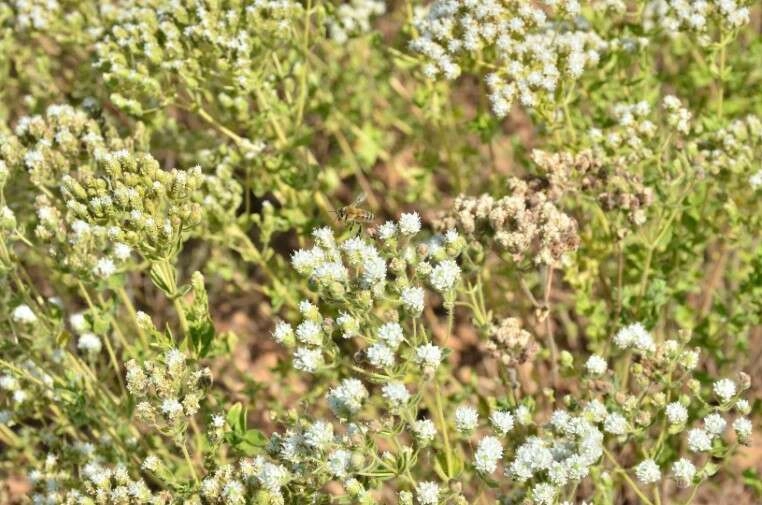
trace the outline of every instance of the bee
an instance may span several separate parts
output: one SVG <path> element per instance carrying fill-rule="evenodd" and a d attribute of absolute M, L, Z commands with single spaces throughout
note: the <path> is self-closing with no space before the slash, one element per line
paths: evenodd
<path fill-rule="evenodd" d="M 375 219 L 375 214 L 363 208 L 357 207 L 365 200 L 366 196 L 364 193 L 358 196 L 352 203 L 333 212 L 337 215 L 337 221 L 344 223 L 358 223 L 356 224 L 369 223 Z"/>

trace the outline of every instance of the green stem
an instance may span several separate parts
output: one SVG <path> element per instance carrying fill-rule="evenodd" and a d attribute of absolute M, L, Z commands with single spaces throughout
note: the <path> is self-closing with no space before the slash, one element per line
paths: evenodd
<path fill-rule="evenodd" d="M 195 109 L 199 116 L 209 123 L 217 129 L 222 133 L 230 138 L 237 143 L 242 143 L 245 139 L 240 136 L 220 123 L 213 117 L 201 106 L 197 106 Z"/>
<path fill-rule="evenodd" d="M 124 394 L 125 390 L 121 374 L 121 370 L 114 351 L 108 336 L 104 336 L 103 340 L 109 356 L 111 364 L 117 377 L 121 392 Z M 86 288 L 81 281 L 78 284 L 79 289 L 89 308 L 93 313 L 94 316 L 100 312 L 96 307 Z"/>
<path fill-rule="evenodd" d="M 138 335 L 145 350 L 147 350 L 149 346 L 147 338 L 137 321 L 137 312 L 126 291 L 123 286 L 119 286 L 116 290 L 117 295 L 122 303 L 126 308 L 130 315 Z"/>
<path fill-rule="evenodd" d="M 447 476 L 451 478 L 453 476 L 452 459 L 452 453 L 449 438 L 446 418 L 444 413 L 441 390 L 438 382 L 435 382 L 435 403 L 437 411 L 437 415 L 442 433 L 445 450 L 445 456 L 447 471 Z"/>
<path fill-rule="evenodd" d="M 178 320 L 180 324 L 181 329 L 183 333 L 183 337 L 188 337 L 189 333 L 189 327 L 185 313 L 183 303 L 181 297 L 178 296 L 173 298 L 173 305 L 177 313 Z"/>
<path fill-rule="evenodd" d="M 191 474 L 197 485 L 199 480 L 195 470 L 194 464 L 190 457 L 187 447 L 187 445 L 185 441 L 182 442 L 181 447 L 185 459 L 189 468 Z"/>

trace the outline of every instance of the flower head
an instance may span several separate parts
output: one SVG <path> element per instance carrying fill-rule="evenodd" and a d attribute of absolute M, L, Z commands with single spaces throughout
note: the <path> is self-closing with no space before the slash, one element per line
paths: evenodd
<path fill-rule="evenodd" d="M 657 482 L 661 479 L 661 472 L 656 462 L 652 459 L 647 459 L 638 464 L 635 470 L 636 476 L 641 483 L 650 484 Z"/>

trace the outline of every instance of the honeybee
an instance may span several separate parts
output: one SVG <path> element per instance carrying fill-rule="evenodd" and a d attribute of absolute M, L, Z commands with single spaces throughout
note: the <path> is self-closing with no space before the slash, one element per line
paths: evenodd
<path fill-rule="evenodd" d="M 337 221 L 344 223 L 355 223 L 359 224 L 364 223 L 369 223 L 375 219 L 375 214 L 363 208 L 357 207 L 366 199 L 366 195 L 363 193 L 358 196 L 351 204 L 340 208 L 333 212 L 337 215 Z"/>

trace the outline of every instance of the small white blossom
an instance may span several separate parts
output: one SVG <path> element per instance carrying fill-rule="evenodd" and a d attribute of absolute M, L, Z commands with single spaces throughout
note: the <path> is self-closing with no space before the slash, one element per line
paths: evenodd
<path fill-rule="evenodd" d="M 755 173 L 749 178 L 749 183 L 753 189 L 757 189 L 761 187 L 762 187 L 762 170 L 760 170 Z"/>
<path fill-rule="evenodd" d="M 627 421 L 621 414 L 615 413 L 610 413 L 606 418 L 604 422 L 604 431 L 611 434 L 616 435 L 623 435 L 627 433 L 628 426 L 627 425 Z"/>
<path fill-rule="evenodd" d="M 119 242 L 114 245 L 114 256 L 118 259 L 122 261 L 126 261 L 130 257 L 131 253 L 131 248 L 126 244 Z"/>
<path fill-rule="evenodd" d="M 32 324 L 37 321 L 37 317 L 28 305 L 23 304 L 14 308 L 12 315 L 13 320 L 18 323 L 27 324 Z"/>
<path fill-rule="evenodd" d="M 4 375 L 0 377 L 0 389 L 8 391 L 14 391 L 18 389 L 19 385 L 18 380 L 14 377 L 10 375 Z"/>
<path fill-rule="evenodd" d="M 744 417 L 738 417 L 733 423 L 733 428 L 737 436 L 742 443 L 746 443 L 750 440 L 752 433 L 752 423 L 748 418 Z"/>
<path fill-rule="evenodd" d="M 342 449 L 334 451 L 329 455 L 327 461 L 329 470 L 336 478 L 343 478 L 347 476 L 351 458 L 351 452 Z"/>
<path fill-rule="evenodd" d="M 537 484 L 532 488 L 531 493 L 535 504 L 542 505 L 553 505 L 556 501 L 557 489 L 550 483 L 541 482 Z"/>
<path fill-rule="evenodd" d="M 472 406 L 466 405 L 462 405 L 457 408 L 455 412 L 455 424 L 458 431 L 465 432 L 473 431 L 477 427 L 478 421 L 478 413 Z"/>
<path fill-rule="evenodd" d="M 495 471 L 498 460 L 502 459 L 503 448 L 500 442 L 496 437 L 488 436 L 482 439 L 479 443 L 474 458 L 474 466 L 478 471 L 486 474 L 490 474 Z"/>
<path fill-rule="evenodd" d="M 409 401 L 411 395 L 402 382 L 392 382 L 382 387 L 382 396 L 390 403 L 392 407 L 398 407 L 403 405 Z"/>
<path fill-rule="evenodd" d="M 714 413 L 709 415 L 704 418 L 704 423 L 705 429 L 708 433 L 712 435 L 721 436 L 726 428 L 727 424 L 726 420 L 718 413 Z"/>
<path fill-rule="evenodd" d="M 585 366 L 589 374 L 594 376 L 601 375 L 605 373 L 607 369 L 607 363 L 605 359 L 597 355 L 591 355 L 585 364 Z"/>
<path fill-rule="evenodd" d="M 746 399 L 738 399 L 735 404 L 734 407 L 736 411 L 740 413 L 745 415 L 749 413 L 751 411 L 751 407 L 749 403 Z"/>
<path fill-rule="evenodd" d="M 522 404 L 517 407 L 514 413 L 514 417 L 517 422 L 522 426 L 527 426 L 533 424 L 532 414 L 530 410 L 527 406 Z"/>
<path fill-rule="evenodd" d="M 71 315 L 69 319 L 69 322 L 73 330 L 79 334 L 81 334 L 85 332 L 89 329 L 89 325 L 83 313 L 79 312 Z"/>
<path fill-rule="evenodd" d="M 416 363 L 429 367 L 435 368 L 438 367 L 442 360 L 442 350 L 438 346 L 431 344 L 424 344 L 416 348 L 416 355 L 415 359 Z"/>
<path fill-rule="evenodd" d="M 710 435 L 703 429 L 694 428 L 688 432 L 687 439 L 689 449 L 694 452 L 705 452 L 711 450 L 712 443 Z"/>
<path fill-rule="evenodd" d="M 728 379 L 723 379 L 716 381 L 713 385 L 713 390 L 716 396 L 724 402 L 729 401 L 736 393 L 736 385 L 732 380 Z"/>
<path fill-rule="evenodd" d="M 243 505 L 245 502 L 245 489 L 242 483 L 237 480 L 232 480 L 224 484 L 222 495 L 225 501 L 226 505 Z"/>
<path fill-rule="evenodd" d="M 439 487 L 435 482 L 427 481 L 417 483 L 416 488 L 416 494 L 417 500 L 420 505 L 437 505 L 439 501 Z"/>
<path fill-rule="evenodd" d="M 308 300 L 301 300 L 298 305 L 298 310 L 305 318 L 315 320 L 319 320 L 320 314 L 317 306 Z"/>
<path fill-rule="evenodd" d="M 378 235 L 381 240 L 388 240 L 392 238 L 396 234 L 397 230 L 396 224 L 391 221 L 387 221 L 378 228 Z"/>
<path fill-rule="evenodd" d="M 678 425 L 683 424 L 687 421 L 688 417 L 688 413 L 686 408 L 681 403 L 677 402 L 672 402 L 666 406 L 665 411 L 666 416 L 671 425 Z"/>
<path fill-rule="evenodd" d="M 419 232 L 421 228 L 421 224 L 420 217 L 417 212 L 412 212 L 410 213 L 405 213 L 401 214 L 399 221 L 399 228 L 400 232 L 404 235 L 414 235 Z"/>
<path fill-rule="evenodd" d="M 354 378 L 343 379 L 340 384 L 329 391 L 327 398 L 329 406 L 336 415 L 341 417 L 346 414 L 350 415 L 356 413 L 361 407 L 363 402 L 368 396 L 368 392 L 362 382 Z"/>
<path fill-rule="evenodd" d="M 513 429 L 514 423 L 514 419 L 510 412 L 496 410 L 491 413 L 490 418 L 491 423 L 500 435 L 505 435 Z"/>
<path fill-rule="evenodd" d="M 113 261 L 109 258 L 100 258 L 96 263 L 93 272 L 100 277 L 105 279 L 111 277 L 116 271 L 116 267 Z"/>
<path fill-rule="evenodd" d="M 391 349 L 397 349 L 404 339 L 403 330 L 399 323 L 395 322 L 386 322 L 378 330 L 378 337 L 388 345 Z"/>
<path fill-rule="evenodd" d="M 415 422 L 413 426 L 413 431 L 416 437 L 419 441 L 423 443 L 427 443 L 432 441 L 436 435 L 437 431 L 435 426 L 433 422 L 429 419 L 423 419 Z"/>
<path fill-rule="evenodd" d="M 298 341 L 304 344 L 317 346 L 322 343 L 322 330 L 320 325 L 314 321 L 310 320 L 305 320 L 298 325 L 296 329 L 296 337 Z"/>
<path fill-rule="evenodd" d="M 679 365 L 683 368 L 687 370 L 691 370 L 695 369 L 698 365 L 699 361 L 699 355 L 698 351 L 694 350 L 685 350 L 681 355 L 679 361 Z"/>
<path fill-rule="evenodd" d="M 607 417 L 608 413 L 605 406 L 601 401 L 597 399 L 593 399 L 587 403 L 584 409 L 585 415 L 591 420 L 596 423 L 600 423 Z"/>
<path fill-rule="evenodd" d="M 326 448 L 333 440 L 333 426 L 325 421 L 316 421 L 308 428 L 304 434 L 304 444 L 315 449 L 322 450 Z"/>
<path fill-rule="evenodd" d="M 144 460 L 142 464 L 142 468 L 151 471 L 156 471 L 160 465 L 160 461 L 157 456 L 153 455 L 148 455 Z"/>
<path fill-rule="evenodd" d="M 679 487 L 687 487 L 692 484 L 696 471 L 695 466 L 689 460 L 682 458 L 674 462 L 672 466 L 672 472 Z"/>
<path fill-rule="evenodd" d="M 437 291 L 444 292 L 448 291 L 453 288 L 459 279 L 461 271 L 460 268 L 454 260 L 448 259 L 441 262 L 432 269 L 430 276 L 430 280 L 431 284 Z"/>
<path fill-rule="evenodd" d="M 369 363 L 375 367 L 380 368 L 385 368 L 393 366 L 395 362 L 395 355 L 393 350 L 383 343 L 376 343 L 369 347 L 365 352 Z"/>
<path fill-rule="evenodd" d="M 174 419 L 181 415 L 183 411 L 181 403 L 177 399 L 173 398 L 167 398 L 162 402 L 161 407 L 161 411 L 170 419 Z"/>
<path fill-rule="evenodd" d="M 346 313 L 341 312 L 339 316 L 337 317 L 336 322 L 343 331 L 342 338 L 347 339 L 354 337 L 358 332 L 360 327 L 357 319 Z"/>
<path fill-rule="evenodd" d="M 634 348 L 642 352 L 651 352 L 655 350 L 655 344 L 653 338 L 649 332 L 645 329 L 641 323 L 633 323 L 623 328 L 615 335 L 614 340 L 615 345 L 621 349 Z"/>
<path fill-rule="evenodd" d="M 404 307 L 413 314 L 418 315 L 422 313 L 424 309 L 424 292 L 423 288 L 414 286 L 415 287 L 407 287 L 402 290 L 400 297 Z"/>
<path fill-rule="evenodd" d="M 279 493 L 281 488 L 286 482 L 288 479 L 288 471 L 284 466 L 265 462 L 256 477 L 262 486 L 263 487 L 273 493 Z"/>
<path fill-rule="evenodd" d="M 312 230 L 312 235 L 318 245 L 323 248 L 327 249 L 331 249 L 335 247 L 335 240 L 333 230 L 329 227 L 326 226 Z"/>
<path fill-rule="evenodd" d="M 276 324 L 272 334 L 273 338 L 277 343 L 282 344 L 294 336 L 294 331 L 291 325 L 283 321 L 278 321 Z"/>
<path fill-rule="evenodd" d="M 77 347 L 82 351 L 92 354 L 96 354 L 100 352 L 102 348 L 102 343 L 98 336 L 92 333 L 88 332 L 81 335 L 78 340 Z"/>
<path fill-rule="evenodd" d="M 647 459 L 638 464 L 635 470 L 636 476 L 641 483 L 646 484 L 651 484 L 657 482 L 661 479 L 661 472 L 656 462 L 652 459 Z"/>
<path fill-rule="evenodd" d="M 310 373 L 313 373 L 324 364 L 322 353 L 320 349 L 312 349 L 301 347 L 295 350 L 293 357 L 293 364 L 294 368 Z"/>

